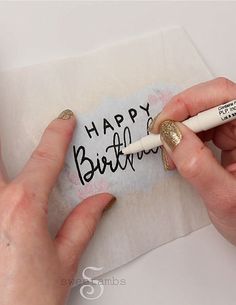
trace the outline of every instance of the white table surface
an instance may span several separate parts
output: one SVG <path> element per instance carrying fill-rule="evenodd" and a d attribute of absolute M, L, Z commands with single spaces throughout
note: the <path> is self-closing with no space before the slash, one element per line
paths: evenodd
<path fill-rule="evenodd" d="M 195 45 L 214 74 L 224 76 L 236 81 L 236 2 L 191 2 L 185 3 L 167 2 L 115 2 L 105 3 L 53 2 L 49 3 L 45 2 L 0 2 L 0 70 L 49 61 L 54 59 L 77 55 L 88 50 L 135 35 L 155 30 L 163 26 L 176 25 L 184 26 Z M 79 294 L 78 289 L 74 289 L 69 301 L 69 305 L 86 304 L 125 304 L 192 305 L 236 305 L 236 249 L 222 238 L 211 225 L 184 237 L 165 245 L 106 275 L 106 278 L 124 279 L 127 285 L 106 285 L 103 295 L 97 301 L 85 300 Z"/>

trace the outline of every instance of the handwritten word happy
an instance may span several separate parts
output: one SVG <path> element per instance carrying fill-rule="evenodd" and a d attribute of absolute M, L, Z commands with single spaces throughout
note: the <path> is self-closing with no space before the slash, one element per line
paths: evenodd
<path fill-rule="evenodd" d="M 116 127 L 121 127 L 123 122 L 124 122 L 124 115 L 120 114 L 116 114 L 113 118 L 113 121 L 103 118 L 102 127 L 102 132 L 105 136 L 106 135 L 108 130 L 114 131 L 114 125 L 118 126 Z M 98 129 L 93 120 L 90 127 L 88 126 L 84 126 L 85 129 L 90 139 L 91 139 L 94 134 L 97 136 L 99 136 L 101 132 Z M 135 108 L 131 108 L 127 110 L 128 115 L 128 118 L 131 119 L 132 122 L 135 123 L 138 112 Z M 149 110 L 150 106 L 148 102 L 146 105 L 147 106 L 139 105 L 139 109 L 140 109 L 146 113 L 149 118 L 150 114 Z"/>

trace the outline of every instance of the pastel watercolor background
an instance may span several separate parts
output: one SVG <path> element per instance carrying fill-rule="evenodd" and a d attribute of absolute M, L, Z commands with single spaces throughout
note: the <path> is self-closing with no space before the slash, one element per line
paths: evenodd
<path fill-rule="evenodd" d="M 86 154 L 91 160 L 95 162 L 97 155 L 102 156 L 106 155 L 107 158 L 115 162 L 114 157 L 111 151 L 105 153 L 105 148 L 112 143 L 112 138 L 115 132 L 122 136 L 125 127 L 129 127 L 132 138 L 132 142 L 147 134 L 147 120 L 151 121 L 151 117 L 156 115 L 178 90 L 176 86 L 158 85 L 151 85 L 132 95 L 125 98 L 115 99 L 106 97 L 102 104 L 92 113 L 84 115 L 77 113 L 78 125 L 68 152 L 66 163 L 63 171 L 60 176 L 59 183 L 61 194 L 70 205 L 76 204 L 90 195 L 102 192 L 111 192 L 117 196 L 140 189 L 146 191 L 162 177 L 162 169 L 157 166 L 157 159 L 161 157 L 159 151 L 155 154 L 151 152 L 149 155 L 144 155 L 140 161 L 135 154 L 133 157 L 133 168 L 128 164 L 125 170 L 118 169 L 113 173 L 107 168 L 104 174 L 95 173 L 93 179 L 83 185 L 79 178 L 72 150 L 74 144 L 77 148 L 82 145 L 86 148 Z M 93 139 L 90 139 L 84 126 L 92 126 L 90 122 L 94 122 L 99 133 L 99 137 L 95 133 L 91 133 Z M 104 136 L 103 131 L 102 122 L 103 118 L 107 119 L 113 127 L 114 131 L 108 128 Z M 119 128 L 114 120 L 115 114 L 123 114 L 124 120 Z M 128 113 L 129 108 L 137 109 L 137 115 L 134 123 L 131 119 Z M 139 108 L 141 106 L 146 107 L 149 103 L 149 117 L 146 112 Z M 84 173 L 89 170 L 89 166 L 81 165 Z M 120 159 L 125 158 L 125 156 L 121 156 Z"/>

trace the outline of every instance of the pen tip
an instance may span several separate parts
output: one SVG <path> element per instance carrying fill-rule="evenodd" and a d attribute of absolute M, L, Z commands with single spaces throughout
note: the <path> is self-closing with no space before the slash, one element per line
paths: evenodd
<path fill-rule="evenodd" d="M 126 155 L 127 153 L 127 147 L 123 148 L 121 152 L 122 152 L 122 155 Z"/>
<path fill-rule="evenodd" d="M 130 150 L 128 145 L 127 148 L 126 146 L 123 150 L 122 148 L 122 154 L 125 155 L 130 154 Z"/>

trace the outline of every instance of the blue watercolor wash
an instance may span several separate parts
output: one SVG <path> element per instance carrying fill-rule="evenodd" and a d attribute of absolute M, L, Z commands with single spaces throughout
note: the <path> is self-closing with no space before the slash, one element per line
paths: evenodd
<path fill-rule="evenodd" d="M 164 172 L 161 160 L 160 151 L 156 149 L 157 153 L 151 152 L 140 160 L 136 153 L 129 158 L 133 158 L 132 163 L 128 160 L 125 171 L 119 167 L 113 173 L 108 165 L 103 175 L 96 170 L 93 175 L 87 174 L 87 177 L 94 177 L 88 182 L 80 179 L 76 166 L 75 157 L 73 153 L 73 145 L 75 151 L 81 146 L 85 146 L 85 155 L 90 161 L 85 161 L 80 164 L 82 160 L 82 155 L 81 151 L 77 160 L 79 164 L 80 174 L 82 176 L 91 171 L 91 162 L 95 167 L 97 158 L 101 164 L 104 157 L 115 166 L 117 159 L 115 151 L 112 147 L 107 151 L 105 149 L 113 143 L 113 138 L 115 133 L 119 136 L 122 144 L 124 144 L 124 138 L 123 133 L 129 130 L 133 142 L 147 134 L 147 124 L 159 112 L 172 96 L 178 92 L 177 86 L 161 85 L 151 85 L 130 96 L 118 98 L 106 97 L 100 105 L 95 110 L 88 114 L 77 113 L 78 122 L 66 159 L 66 164 L 60 176 L 58 185 L 59 189 L 68 202 L 72 202 L 72 205 L 93 194 L 103 192 L 109 192 L 117 196 L 138 191 L 147 191 L 162 179 Z M 86 130 L 85 125 L 89 130 L 92 126 L 93 121 L 97 131 L 90 132 L 91 138 Z M 119 113 L 124 119 L 119 125 L 114 117 Z M 120 163 L 124 164 L 127 156 L 119 156 Z M 129 111 L 134 108 L 138 113 L 134 118 L 135 111 Z M 104 135 L 104 118 L 106 119 L 105 130 Z M 124 147 L 123 145 L 120 150 Z"/>

